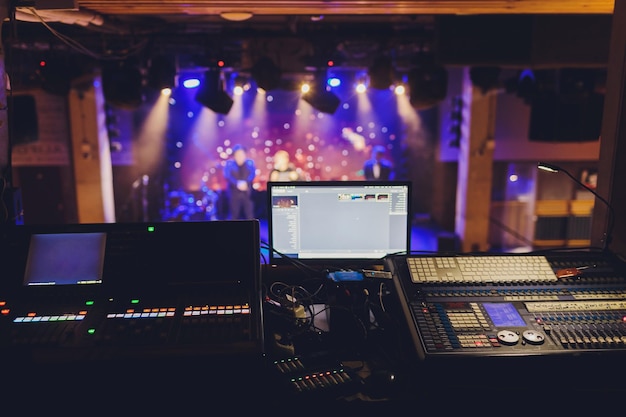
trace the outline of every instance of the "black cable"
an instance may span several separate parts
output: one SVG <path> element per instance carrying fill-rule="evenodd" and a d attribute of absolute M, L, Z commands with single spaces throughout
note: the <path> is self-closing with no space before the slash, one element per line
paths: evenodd
<path fill-rule="evenodd" d="M 276 254 L 283 259 L 289 262 L 293 266 L 302 272 L 308 275 L 312 273 L 315 274 L 322 274 L 323 271 L 312 267 L 296 259 L 290 257 L 277 250 L 272 247 L 266 242 L 261 242 L 261 247 Z"/>

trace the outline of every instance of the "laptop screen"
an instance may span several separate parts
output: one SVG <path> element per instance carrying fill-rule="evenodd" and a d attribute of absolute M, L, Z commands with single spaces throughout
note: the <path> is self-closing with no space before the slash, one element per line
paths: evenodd
<path fill-rule="evenodd" d="M 410 251 L 411 183 L 407 181 L 312 181 L 308 182 L 271 182 L 267 183 L 268 203 L 268 237 L 270 248 L 270 262 L 280 263 L 291 258 L 302 260 L 370 260 L 380 259 L 390 254 Z"/>

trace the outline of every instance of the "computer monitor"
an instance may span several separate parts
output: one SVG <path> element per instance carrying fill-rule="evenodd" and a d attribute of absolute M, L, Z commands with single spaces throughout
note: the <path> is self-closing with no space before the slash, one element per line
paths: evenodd
<path fill-rule="evenodd" d="M 271 182 L 267 183 L 268 203 L 268 237 L 270 263 L 285 263 L 292 259 L 304 261 L 369 261 L 381 259 L 390 254 L 406 253 L 410 250 L 411 200 L 411 183 L 407 181 L 300 181 L 296 182 Z"/>
<path fill-rule="evenodd" d="M 89 233 L 36 233 L 31 235 L 25 271 L 23 285 L 30 286 L 72 285 L 85 284 L 98 284 L 102 283 L 106 238 L 106 232 L 91 232 Z"/>

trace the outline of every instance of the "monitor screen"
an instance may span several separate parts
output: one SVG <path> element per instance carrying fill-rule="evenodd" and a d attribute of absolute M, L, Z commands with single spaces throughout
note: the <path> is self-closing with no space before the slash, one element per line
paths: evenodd
<path fill-rule="evenodd" d="M 277 262 L 291 258 L 303 260 L 367 260 L 380 259 L 392 253 L 407 253 L 410 249 L 410 209 L 411 183 L 404 181 L 312 181 L 308 182 L 269 182 L 267 186 L 268 200 L 268 237 L 270 248 L 270 262 Z"/>
<path fill-rule="evenodd" d="M 98 284 L 102 282 L 106 236 L 105 232 L 93 232 L 89 233 L 43 233 L 31 235 L 23 284 L 28 286 L 87 284 Z"/>

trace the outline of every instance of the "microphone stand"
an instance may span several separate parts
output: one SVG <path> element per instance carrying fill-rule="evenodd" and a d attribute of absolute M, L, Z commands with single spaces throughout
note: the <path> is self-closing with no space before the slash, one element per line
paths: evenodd
<path fill-rule="evenodd" d="M 148 201 L 147 188 L 149 181 L 149 176 L 147 175 L 143 175 L 142 178 L 141 200 L 142 206 L 142 220 L 146 223 L 149 219 L 148 210 L 148 206 L 149 202 Z"/>

